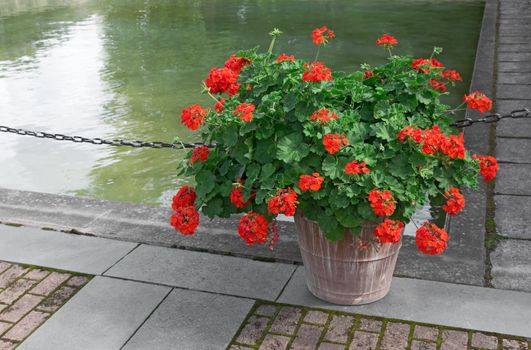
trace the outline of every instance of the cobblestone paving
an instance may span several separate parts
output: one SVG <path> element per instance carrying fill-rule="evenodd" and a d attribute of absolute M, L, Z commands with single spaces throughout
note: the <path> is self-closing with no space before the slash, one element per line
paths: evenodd
<path fill-rule="evenodd" d="M 397 350 L 401 349 L 420 350 L 531 350 L 530 340 L 506 335 L 483 333 L 478 331 L 448 328 L 443 326 L 419 324 L 411 322 L 304 308 L 295 306 L 257 302 L 229 347 L 228 350 L 247 350 L 251 349 L 268 350 L 372 350 Z"/>
<path fill-rule="evenodd" d="M 0 350 L 13 349 L 43 323 L 82 287 L 88 282 L 90 277 L 49 270 L 43 268 L 29 267 L 0 261 Z"/>

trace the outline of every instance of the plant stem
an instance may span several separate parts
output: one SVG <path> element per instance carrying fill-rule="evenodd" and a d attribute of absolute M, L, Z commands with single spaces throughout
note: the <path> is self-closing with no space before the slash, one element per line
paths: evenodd
<path fill-rule="evenodd" d="M 272 53 L 273 48 L 276 40 L 276 36 L 274 35 L 273 35 L 268 51 L 268 53 Z"/>
<path fill-rule="evenodd" d="M 316 53 L 315 60 L 313 61 L 317 62 L 320 51 L 320 47 L 322 46 L 319 45 Z"/>

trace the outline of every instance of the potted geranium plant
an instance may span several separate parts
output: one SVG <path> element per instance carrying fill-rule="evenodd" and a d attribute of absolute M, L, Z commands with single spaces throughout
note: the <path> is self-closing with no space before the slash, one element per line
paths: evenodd
<path fill-rule="evenodd" d="M 465 150 L 463 136 L 451 127 L 450 108 L 440 102 L 440 96 L 446 93 L 446 86 L 462 79 L 456 71 L 446 69 L 434 56 L 442 51 L 436 47 L 431 58 L 392 55 L 392 48 L 399 42 L 387 33 L 375 42 L 389 52 L 387 63 L 353 72 L 333 72 L 323 62 L 302 60 L 283 53 L 279 55 L 272 52 L 275 40 L 280 33 L 275 29 L 269 51 L 261 54 L 255 49 L 239 52 L 229 58 L 221 68 L 212 68 L 204 83 L 204 89 L 214 100 L 213 109 L 194 105 L 182 110 L 181 121 L 192 130 L 199 130 L 203 142 L 216 147 L 201 146 L 190 151 L 181 173 L 195 178 L 195 189 L 184 185 L 174 197 L 171 223 L 181 234 L 192 235 L 199 222 L 199 210 L 210 218 L 242 213 L 237 232 L 249 245 L 258 244 L 273 245 L 279 235 L 275 219 L 278 214 L 294 216 L 309 289 L 316 296 L 335 303 L 350 304 L 367 303 L 385 296 L 389 289 L 404 226 L 414 212 L 431 198 L 442 194 L 447 199 L 443 209 L 450 215 L 458 214 L 466 203 L 459 187 L 476 187 L 478 172 L 488 181 L 496 175 L 497 163 L 493 157 L 472 155 Z M 444 230 L 427 221 L 416 232 L 416 245 L 425 254 L 439 254 L 445 250 L 449 236 Z M 480 92 L 464 96 L 464 103 L 483 112 L 491 108 L 492 102 Z M 323 27 L 313 30 L 312 40 L 319 48 L 335 36 L 332 30 Z"/>

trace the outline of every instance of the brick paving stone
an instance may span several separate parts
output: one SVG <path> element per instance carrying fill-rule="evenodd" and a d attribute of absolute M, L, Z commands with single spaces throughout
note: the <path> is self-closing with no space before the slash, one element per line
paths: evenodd
<path fill-rule="evenodd" d="M 13 324 L 5 322 L 0 322 L 0 335 L 2 335 L 7 329 L 13 325 Z"/>
<path fill-rule="evenodd" d="M 57 310 L 77 289 L 67 286 L 63 286 L 58 289 L 50 296 L 41 303 L 38 307 L 38 309 L 44 311 L 49 312 L 53 312 Z"/>
<path fill-rule="evenodd" d="M 4 311 L 3 310 L 9 306 L 10 305 L 0 304 L 0 312 Z"/>
<path fill-rule="evenodd" d="M 349 350 L 372 350 L 376 349 L 377 344 L 379 335 L 378 334 L 359 331 L 356 331 L 354 334 L 353 339 L 350 345 Z"/>
<path fill-rule="evenodd" d="M 9 350 L 14 349 L 14 348 L 16 345 L 16 343 L 8 342 L 9 341 L 0 340 L 0 350 Z"/>
<path fill-rule="evenodd" d="M 32 311 L 23 318 L 23 319 L 10 329 L 3 337 L 7 339 L 17 341 L 21 341 L 25 338 L 37 328 L 42 324 L 49 315 L 50 314 L 42 312 L 36 311 Z"/>
<path fill-rule="evenodd" d="M 23 278 L 17 280 L 11 285 L 0 293 L 0 303 L 11 304 L 23 294 L 31 288 L 35 283 L 35 281 Z"/>
<path fill-rule="evenodd" d="M 9 285 L 15 280 L 27 272 L 27 268 L 17 265 L 13 265 L 7 270 L 3 272 L 0 276 L 0 288 L 5 288 Z"/>
<path fill-rule="evenodd" d="M 414 340 L 412 343 L 411 348 L 411 350 L 436 350 L 436 344 L 437 343 Z"/>
<path fill-rule="evenodd" d="M 325 340 L 329 340 L 333 342 L 344 343 L 347 341 L 349 332 L 351 329 L 353 324 L 354 318 L 349 316 L 333 316 L 329 326 L 328 331 L 325 337 Z"/>
<path fill-rule="evenodd" d="M 302 313 L 302 309 L 298 308 L 284 306 L 280 311 L 274 321 L 271 327 L 270 332 L 287 334 L 293 335 L 297 324 L 298 323 Z"/>
<path fill-rule="evenodd" d="M 415 326 L 414 334 L 414 338 L 425 339 L 436 341 L 438 336 L 439 331 L 437 328 L 422 326 L 417 326 L 419 325 Z"/>
<path fill-rule="evenodd" d="M 0 320 L 11 322 L 15 322 L 19 321 L 22 317 L 36 306 L 42 301 L 43 297 L 27 294 L 23 296 L 12 305 L 5 309 L 0 315 Z"/>
<path fill-rule="evenodd" d="M 528 350 L 528 344 L 525 342 L 520 341 L 516 340 L 507 339 L 503 339 L 502 344 L 504 350 Z"/>
<path fill-rule="evenodd" d="M 239 345 L 233 345 L 227 350 L 252 350 L 252 348 Z"/>
<path fill-rule="evenodd" d="M 365 318 L 361 318 L 360 320 L 360 324 L 359 329 L 361 330 L 377 332 L 380 332 L 382 326 L 382 322 L 379 320 Z"/>
<path fill-rule="evenodd" d="M 49 295 L 53 291 L 60 285 L 70 277 L 70 275 L 64 273 L 52 272 L 52 273 L 31 290 L 30 293 L 40 295 Z"/>
<path fill-rule="evenodd" d="M 266 328 L 270 318 L 263 317 L 251 316 L 246 324 L 240 333 L 237 339 L 237 342 L 242 344 L 255 345 L 262 336 Z"/>
<path fill-rule="evenodd" d="M 467 350 L 468 336 L 467 332 L 462 331 L 446 330 L 442 330 L 442 343 L 441 350 Z"/>
<path fill-rule="evenodd" d="M 256 309 L 255 314 L 261 315 L 264 316 L 270 316 L 268 317 L 274 316 L 278 308 L 276 307 L 278 306 L 267 304 L 263 304 L 265 305 L 261 305 Z"/>
<path fill-rule="evenodd" d="M 30 279 L 37 280 L 41 280 L 47 276 L 50 272 L 45 270 L 37 269 L 33 269 L 27 273 L 24 277 Z"/>
<path fill-rule="evenodd" d="M 312 325 L 302 324 L 298 330 L 296 338 L 292 344 L 291 349 L 296 350 L 300 350 L 315 349 L 318 343 L 324 328 L 319 326 Z"/>
<path fill-rule="evenodd" d="M 343 350 L 345 349 L 345 345 L 338 344 L 332 343 L 322 342 L 324 343 L 321 343 L 318 349 L 319 350 Z"/>
<path fill-rule="evenodd" d="M 327 313 L 320 311 L 308 311 L 304 319 L 304 322 L 316 324 L 323 325 L 325 324 L 328 318 L 328 313 Z"/>
<path fill-rule="evenodd" d="M 0 261 L 0 273 L 4 272 L 6 270 L 13 265 L 11 264 L 6 262 Z"/>
<path fill-rule="evenodd" d="M 472 336 L 472 341 L 471 345 L 474 347 L 486 349 L 493 350 L 497 349 L 498 341 L 497 337 L 493 336 L 489 336 L 482 333 L 474 333 Z"/>
<path fill-rule="evenodd" d="M 381 350 L 391 350 L 406 349 L 408 341 L 409 333 L 410 329 L 410 325 L 401 323 L 388 323 L 386 327 L 384 335 L 381 346 Z"/>
<path fill-rule="evenodd" d="M 76 288 L 81 286 L 85 284 L 89 281 L 89 278 L 84 276 L 74 276 L 72 277 L 65 283 L 69 286 L 76 287 Z"/>
<path fill-rule="evenodd" d="M 259 346 L 259 350 L 283 350 L 287 349 L 287 346 L 289 342 L 290 338 L 285 336 L 278 335 L 268 334 L 265 338 L 260 347 Z"/>

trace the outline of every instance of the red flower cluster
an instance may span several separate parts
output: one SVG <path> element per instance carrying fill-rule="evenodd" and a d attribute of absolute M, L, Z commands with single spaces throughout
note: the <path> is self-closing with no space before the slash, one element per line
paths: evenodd
<path fill-rule="evenodd" d="M 443 77 L 449 80 L 460 81 L 462 81 L 462 78 L 459 73 L 455 70 L 446 70 L 441 73 Z"/>
<path fill-rule="evenodd" d="M 197 103 L 186 108 L 181 111 L 181 122 L 186 125 L 189 129 L 193 130 L 197 130 L 204 121 L 204 117 L 207 113 L 206 109 L 200 107 Z"/>
<path fill-rule="evenodd" d="M 239 74 L 242 69 L 247 65 L 253 63 L 249 60 L 245 58 L 231 55 L 228 60 L 224 63 L 224 67 L 225 67 Z"/>
<path fill-rule="evenodd" d="M 322 44 L 326 44 L 327 41 L 335 37 L 335 33 L 331 30 L 329 29 L 325 26 L 322 26 L 324 27 L 314 29 L 311 34 L 313 42 L 317 45 Z"/>
<path fill-rule="evenodd" d="M 416 231 L 416 243 L 419 250 L 425 254 L 432 255 L 441 254 L 446 248 L 449 237 L 446 231 L 438 227 L 434 224 L 427 221 Z"/>
<path fill-rule="evenodd" d="M 464 94 L 463 101 L 466 102 L 468 107 L 473 109 L 477 109 L 480 113 L 483 113 L 492 109 L 492 100 L 483 94 L 478 91 L 476 91 L 469 95 Z"/>
<path fill-rule="evenodd" d="M 276 62 L 281 62 L 286 60 L 293 61 L 295 60 L 295 57 L 292 55 L 287 55 L 284 53 L 283 53 L 277 58 Z"/>
<path fill-rule="evenodd" d="M 437 60 L 435 58 L 427 59 L 421 58 L 419 58 L 412 61 L 412 69 L 418 70 L 419 71 L 423 73 L 427 73 L 433 68 L 439 68 L 443 67 L 442 63 L 441 63 Z"/>
<path fill-rule="evenodd" d="M 251 121 L 253 119 L 253 115 L 252 113 L 255 109 L 256 108 L 253 104 L 241 103 L 242 104 L 238 105 L 232 115 L 236 115 L 241 119 L 247 122 Z"/>
<path fill-rule="evenodd" d="M 232 204 L 236 207 L 240 209 L 248 205 L 250 201 L 250 197 L 247 201 L 243 202 L 243 192 L 242 194 L 243 187 L 243 180 L 240 179 L 237 181 L 239 185 L 236 186 L 232 188 L 231 192 L 229 197 Z"/>
<path fill-rule="evenodd" d="M 299 188 L 303 191 L 310 190 L 314 191 L 318 191 L 320 188 L 324 180 L 324 178 L 320 176 L 320 174 L 316 172 L 311 175 L 301 175 L 299 181 Z"/>
<path fill-rule="evenodd" d="M 374 234 L 381 243 L 398 243 L 401 238 L 402 229 L 404 228 L 404 223 L 400 221 L 391 220 L 387 218 L 374 229 Z"/>
<path fill-rule="evenodd" d="M 332 119 L 337 119 L 336 113 L 332 111 L 323 107 L 319 110 L 315 111 L 310 118 L 310 120 L 318 120 L 324 122 L 330 121 Z"/>
<path fill-rule="evenodd" d="M 383 45 L 386 47 L 389 47 L 394 46 L 398 44 L 398 42 L 396 38 L 387 34 L 382 34 L 384 35 L 376 40 L 376 45 L 380 46 Z"/>
<path fill-rule="evenodd" d="M 475 159 L 479 160 L 480 171 L 478 172 L 484 176 L 483 181 L 487 182 L 495 178 L 498 170 L 498 163 L 495 157 L 491 156 L 483 156 L 473 155 L 473 159 Z"/>
<path fill-rule="evenodd" d="M 331 70 L 327 67 L 326 67 L 324 63 L 320 62 L 312 62 L 314 63 L 304 65 L 304 72 L 301 78 L 305 81 L 315 81 L 313 82 L 322 81 L 330 81 L 332 78 L 331 74 Z"/>
<path fill-rule="evenodd" d="M 195 191 L 187 186 L 182 186 L 173 198 L 172 204 L 172 208 L 175 212 L 170 218 L 170 223 L 176 231 L 180 232 L 185 235 L 192 235 L 199 224 L 199 214 L 194 206 L 196 195 Z"/>
<path fill-rule="evenodd" d="M 376 76 L 378 76 L 378 74 L 374 74 L 373 69 L 369 70 L 364 72 L 364 79 L 366 79 Z"/>
<path fill-rule="evenodd" d="M 324 136 L 323 140 L 323 144 L 327 152 L 331 154 L 333 154 L 340 150 L 341 146 L 346 146 L 348 145 L 348 141 L 343 133 L 341 134 L 328 134 Z"/>
<path fill-rule="evenodd" d="M 441 132 L 438 126 L 434 126 L 430 129 L 423 130 L 418 128 L 413 128 L 412 126 L 408 126 L 400 131 L 397 135 L 397 138 L 402 142 L 404 142 L 406 138 L 410 138 L 416 142 L 422 144 L 422 152 L 429 155 L 437 152 L 438 150 L 453 159 L 458 158 L 465 159 L 465 152 L 464 139 L 462 134 L 447 136 Z"/>
<path fill-rule="evenodd" d="M 433 78 L 431 78 L 428 82 L 429 85 L 435 90 L 441 92 L 445 92 L 447 89 L 445 83 L 437 80 Z"/>
<path fill-rule="evenodd" d="M 396 201 L 390 191 L 386 190 L 381 191 L 377 190 L 372 190 L 368 195 L 368 199 L 373 210 L 376 215 L 381 216 L 387 216 L 392 215 L 395 209 Z"/>
<path fill-rule="evenodd" d="M 225 98 L 221 98 L 218 102 L 216 102 L 214 106 L 215 110 L 219 113 L 223 112 L 224 106 L 226 100 Z"/>
<path fill-rule="evenodd" d="M 290 188 L 282 189 L 277 191 L 276 195 L 270 198 L 267 203 L 269 213 L 274 214 L 284 213 L 287 216 L 292 216 L 295 214 L 297 202 L 297 195 L 295 191 Z"/>
<path fill-rule="evenodd" d="M 234 95 L 237 93 L 240 86 L 237 82 L 238 76 L 238 72 L 237 72 L 225 67 L 221 68 L 211 68 L 210 73 L 205 82 L 211 93 L 221 93 L 226 92 L 230 95 Z"/>
<path fill-rule="evenodd" d="M 359 161 L 355 160 L 354 161 L 347 163 L 345 167 L 345 171 L 348 175 L 349 174 L 370 173 L 370 170 L 366 167 L 366 163 L 364 162 L 359 163 L 357 162 Z"/>
<path fill-rule="evenodd" d="M 194 149 L 190 159 L 190 164 L 194 165 L 197 160 L 203 161 L 207 160 L 209 153 L 209 148 L 205 146 L 195 147 Z"/>
<path fill-rule="evenodd" d="M 268 222 L 266 218 L 258 213 L 250 212 L 241 218 L 239 223 L 238 230 L 239 235 L 246 241 L 247 245 L 261 244 L 267 241 Z"/>
<path fill-rule="evenodd" d="M 445 212 L 451 215 L 455 215 L 459 213 L 464 207 L 465 203 L 465 199 L 458 188 L 450 188 L 445 194 L 444 192 L 444 197 L 448 199 L 442 207 Z"/>
<path fill-rule="evenodd" d="M 174 196 L 172 200 L 172 209 L 176 211 L 179 207 L 193 206 L 196 198 L 196 194 L 195 190 L 192 189 L 187 186 L 182 186 L 179 190 Z"/>

